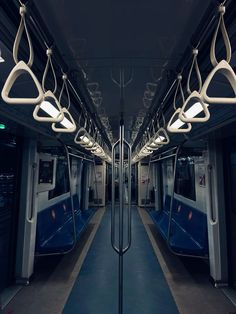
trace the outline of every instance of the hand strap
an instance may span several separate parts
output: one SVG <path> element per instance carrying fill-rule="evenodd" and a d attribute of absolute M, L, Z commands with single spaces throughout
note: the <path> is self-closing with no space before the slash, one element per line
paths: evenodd
<path fill-rule="evenodd" d="M 193 60 L 190 69 L 187 81 L 187 91 L 189 95 L 193 92 L 192 91 L 190 87 L 190 83 L 193 70 L 194 67 L 196 72 L 198 83 L 198 91 L 200 94 L 202 86 L 202 81 L 200 72 L 197 59 L 198 51 L 198 49 L 193 49 L 192 53 L 193 55 Z"/>
<path fill-rule="evenodd" d="M 25 30 L 29 47 L 29 58 L 27 64 L 28 67 L 31 67 L 33 63 L 34 57 L 34 55 L 32 43 L 28 30 L 25 19 L 25 15 L 27 11 L 26 7 L 23 3 L 20 7 L 20 11 L 19 12 L 21 16 L 21 20 L 20 23 L 15 39 L 13 47 L 13 58 L 15 63 L 17 64 L 19 61 L 18 57 L 20 41 L 21 41 L 23 32 Z"/>
<path fill-rule="evenodd" d="M 56 93 L 57 87 L 57 80 L 55 72 L 52 61 L 51 57 L 52 55 L 52 49 L 50 48 L 49 47 L 46 51 L 47 58 L 47 62 L 44 71 L 42 81 L 42 87 L 44 92 L 46 92 L 45 83 L 49 68 L 49 64 L 51 67 L 51 68 L 54 80 L 54 88 L 52 92 L 54 94 Z"/>
<path fill-rule="evenodd" d="M 225 8 L 226 7 L 221 4 L 218 10 L 220 15 L 218 23 L 212 40 L 210 52 L 210 59 L 213 66 L 214 67 L 219 63 L 217 59 L 216 58 L 215 49 L 216 51 L 216 41 L 219 30 L 219 28 L 220 28 L 225 46 L 226 50 L 226 60 L 229 64 L 230 62 L 232 53 L 231 50 L 231 46 L 227 31 L 225 25 L 224 20 Z"/>

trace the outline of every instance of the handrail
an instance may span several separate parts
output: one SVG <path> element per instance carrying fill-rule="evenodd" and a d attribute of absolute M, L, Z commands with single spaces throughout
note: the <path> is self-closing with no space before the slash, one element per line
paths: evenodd
<path fill-rule="evenodd" d="M 146 183 L 146 189 L 145 200 L 145 204 L 144 209 L 146 209 L 147 205 L 147 198 L 149 183 L 150 172 L 151 164 L 151 157 L 149 158 L 148 171 Z"/>
<path fill-rule="evenodd" d="M 120 126 L 120 135 L 118 141 L 113 144 L 112 149 L 112 196 L 111 219 L 111 244 L 113 249 L 119 256 L 119 299 L 118 308 L 119 314 L 123 314 L 123 255 L 127 252 L 131 245 L 132 238 L 131 229 L 131 147 L 129 143 L 124 139 L 124 126 L 122 123 Z M 124 147 L 127 146 L 128 150 L 128 242 L 126 246 L 124 246 L 124 190 Z M 116 246 L 115 241 L 115 161 L 115 151 L 118 146 L 119 148 L 119 215 L 118 242 L 118 246 Z"/>
<path fill-rule="evenodd" d="M 210 220 L 212 224 L 216 224 L 217 222 L 216 213 L 214 212 L 213 205 L 213 197 L 212 186 L 213 182 L 212 177 L 212 169 L 213 169 L 212 165 L 208 164 L 207 168 L 208 172 L 208 179 L 209 195 L 210 211 Z"/>
<path fill-rule="evenodd" d="M 168 227 L 167 240 L 167 244 L 170 251 L 174 254 L 178 256 L 189 257 L 201 258 L 202 259 L 207 258 L 207 257 L 190 254 L 179 253 L 172 249 L 170 242 L 171 232 L 171 227 L 173 208 L 173 204 L 175 189 L 175 182 L 177 165 L 178 157 L 179 153 L 181 148 L 185 142 L 184 142 L 178 146 L 175 155 L 174 153 L 175 158 L 174 162 L 173 181 L 173 185 L 172 189 L 170 206 L 169 211 L 169 218 Z"/>
<path fill-rule="evenodd" d="M 37 164 L 35 162 L 32 164 L 31 171 L 31 179 L 30 181 L 32 185 L 31 189 L 30 206 L 30 211 L 28 213 L 27 220 L 30 224 L 31 223 L 34 221 L 35 215 L 35 189 L 36 181 L 35 183 L 36 174 Z"/>
<path fill-rule="evenodd" d="M 70 165 L 70 155 L 69 150 L 66 144 L 64 144 L 59 138 L 58 140 L 63 146 L 65 150 L 66 154 L 67 161 L 68 167 L 69 184 L 70 190 L 71 209 L 72 214 L 73 228 L 73 238 L 74 238 L 72 247 L 69 249 L 63 252 L 55 252 L 51 253 L 35 254 L 35 256 L 49 256 L 64 255 L 70 253 L 75 248 L 77 241 L 76 225 L 75 218 L 75 212 L 73 199 L 72 190 L 71 168 Z"/>
<path fill-rule="evenodd" d="M 123 249 L 123 254 L 127 252 L 125 251 L 128 251 L 131 245 L 132 240 L 131 223 L 131 218 L 132 214 L 131 209 L 131 164 L 132 156 L 131 158 L 132 153 L 132 149 L 130 144 L 125 140 L 124 141 L 128 149 L 128 242 L 127 246 Z"/>
<path fill-rule="evenodd" d="M 111 216 L 111 244 L 114 250 L 118 253 L 119 253 L 119 249 L 118 248 L 115 244 L 115 149 L 119 143 L 121 141 L 119 140 L 113 144 L 112 149 L 112 197 Z"/>

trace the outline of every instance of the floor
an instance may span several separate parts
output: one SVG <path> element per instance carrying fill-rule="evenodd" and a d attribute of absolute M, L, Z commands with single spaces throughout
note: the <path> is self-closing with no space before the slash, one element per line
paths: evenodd
<path fill-rule="evenodd" d="M 157 259 L 139 215 L 136 207 L 132 208 L 132 245 L 130 249 L 124 256 L 124 314 L 144 314 L 148 313 L 163 314 L 178 314 L 179 312 Z M 118 313 L 118 256 L 111 247 L 110 240 L 110 210 L 107 210 L 104 216 L 93 243 L 83 265 L 62 314 L 81 313 L 100 313 L 105 314 Z"/>
<path fill-rule="evenodd" d="M 61 314 L 77 313 L 82 314 L 117 313 L 117 301 L 116 297 L 117 287 L 117 258 L 112 252 L 110 246 L 110 236 L 109 213 L 100 208 L 93 218 L 87 231 L 74 251 L 63 257 L 48 258 L 38 261 L 36 273 L 30 286 L 24 287 L 1 313 L 8 314 Z M 186 314 L 219 314 L 236 314 L 236 308 L 225 296 L 221 290 L 213 287 L 209 281 L 207 264 L 199 261 L 182 259 L 173 255 L 168 250 L 164 242 L 156 230 L 146 211 L 140 209 L 133 213 L 133 239 L 132 248 L 125 257 L 125 313 L 134 314 L 152 314 L 164 313 L 173 314 L 177 313 Z M 95 276 L 96 280 L 90 281 Z"/>

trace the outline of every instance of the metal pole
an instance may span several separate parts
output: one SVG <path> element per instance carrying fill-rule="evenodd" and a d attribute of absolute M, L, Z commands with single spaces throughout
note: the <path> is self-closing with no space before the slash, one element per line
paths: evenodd
<path fill-rule="evenodd" d="M 148 171 L 147 178 L 146 189 L 145 200 L 145 204 L 144 208 L 146 211 L 147 203 L 147 198 L 149 183 L 150 172 L 151 162 L 151 156 L 149 160 Z"/>
<path fill-rule="evenodd" d="M 123 169 L 124 165 L 124 125 L 120 125 L 120 134 L 119 153 L 120 158 L 119 171 L 119 197 L 120 201 L 119 208 L 119 288 L 119 299 L 118 310 L 119 314 L 123 314 L 123 233 L 124 215 L 123 208 L 124 198 L 123 187 L 124 189 L 123 183 L 124 185 L 124 173 Z"/>
<path fill-rule="evenodd" d="M 98 198 L 98 190 L 97 185 L 96 170 L 95 160 L 94 158 L 93 165 L 94 171 L 94 175 L 95 189 L 96 193 L 97 205 L 99 205 Z"/>

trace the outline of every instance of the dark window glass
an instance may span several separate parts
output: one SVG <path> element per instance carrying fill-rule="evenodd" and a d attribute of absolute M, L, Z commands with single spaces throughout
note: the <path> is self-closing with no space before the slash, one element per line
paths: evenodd
<path fill-rule="evenodd" d="M 51 199 L 61 195 L 65 193 L 69 192 L 69 185 L 68 168 L 67 161 L 64 159 L 57 159 L 56 174 L 56 180 L 55 187 L 53 190 L 49 191 L 49 199 Z"/>
<path fill-rule="evenodd" d="M 195 201 L 196 199 L 195 181 L 194 162 L 193 158 L 189 157 L 186 157 L 178 159 L 177 164 L 176 172 L 175 189 L 175 193 L 176 193 L 183 196 L 187 198 Z"/>

